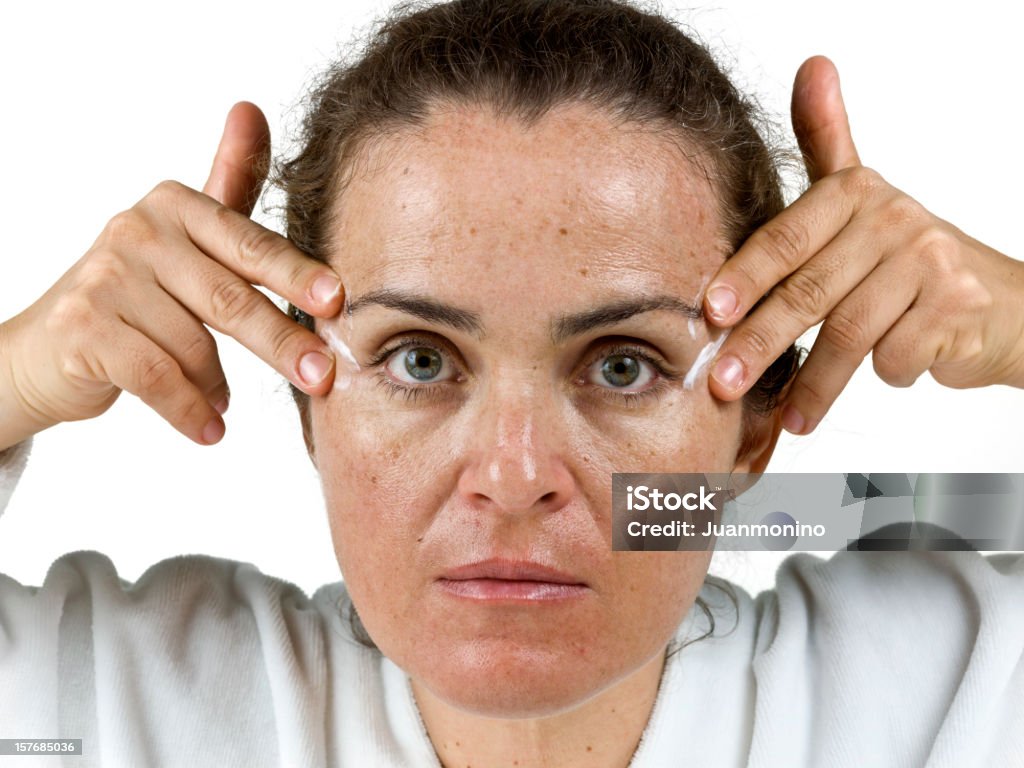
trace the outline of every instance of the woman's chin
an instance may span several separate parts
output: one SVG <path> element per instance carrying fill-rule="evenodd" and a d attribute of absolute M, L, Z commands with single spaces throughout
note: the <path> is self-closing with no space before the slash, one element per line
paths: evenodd
<path fill-rule="evenodd" d="M 512 647 L 506 642 L 501 646 L 483 643 L 450 655 L 445 663 L 431 667 L 421 675 L 410 672 L 418 698 L 426 691 L 449 706 L 479 717 L 510 719 L 546 717 L 571 710 L 597 695 L 623 675 L 624 670 L 611 670 L 587 657 L 574 656 L 572 649 L 542 650 Z"/>
<path fill-rule="evenodd" d="M 452 707 L 480 717 L 511 719 L 545 717 L 569 711 L 581 705 L 622 680 L 659 655 L 659 649 L 653 648 L 635 658 L 609 648 L 590 647 L 579 641 L 564 641 L 545 645 L 493 638 L 455 644 L 426 655 L 419 655 L 411 667 L 404 667 L 412 679 L 417 696 L 430 695 Z"/>

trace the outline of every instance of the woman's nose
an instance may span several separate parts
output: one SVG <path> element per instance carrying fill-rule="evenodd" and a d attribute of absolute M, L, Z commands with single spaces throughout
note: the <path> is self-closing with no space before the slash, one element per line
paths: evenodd
<path fill-rule="evenodd" d="M 509 402 L 492 403 L 476 424 L 469 459 L 459 480 L 458 490 L 473 506 L 511 513 L 535 511 L 554 511 L 566 505 L 575 491 L 576 482 L 568 465 L 563 447 L 566 442 L 558 432 L 559 421 L 555 415 L 535 405 L 535 398 L 524 396 Z"/>

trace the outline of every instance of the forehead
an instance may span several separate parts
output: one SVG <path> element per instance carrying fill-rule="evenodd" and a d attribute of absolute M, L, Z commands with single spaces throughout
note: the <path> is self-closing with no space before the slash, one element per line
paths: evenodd
<path fill-rule="evenodd" d="M 681 142 L 633 123 L 617 123 L 589 106 L 575 105 L 558 107 L 530 126 L 515 118 L 500 118 L 487 108 L 462 106 L 434 110 L 422 126 L 375 138 L 360 149 L 345 190 L 335 202 L 330 263 L 343 275 L 349 293 L 393 284 L 442 293 L 472 288 L 483 305 L 486 293 L 500 300 L 501 288 L 526 290 L 539 299 L 558 302 L 566 292 L 598 293 L 610 287 L 673 290 L 692 296 L 724 259 L 728 247 L 721 235 L 717 198 L 704 171 L 688 157 Z"/>

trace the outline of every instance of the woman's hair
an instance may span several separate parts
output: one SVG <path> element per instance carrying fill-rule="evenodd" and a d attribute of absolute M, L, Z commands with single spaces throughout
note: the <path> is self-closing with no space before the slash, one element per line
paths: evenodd
<path fill-rule="evenodd" d="M 657 12 L 640 9 L 629 0 L 454 0 L 442 3 L 406 2 L 395 7 L 358 52 L 331 65 L 308 92 L 295 155 L 275 162 L 270 181 L 283 191 L 286 235 L 296 246 L 314 258 L 326 262 L 332 243 L 332 206 L 344 190 L 362 145 L 373 138 L 422 125 L 434 108 L 452 105 L 479 106 L 530 125 L 561 105 L 584 104 L 619 120 L 661 133 L 680 147 L 709 179 L 718 196 L 724 239 L 734 251 L 751 233 L 786 207 L 778 165 L 786 153 L 768 145 L 759 130 L 768 127 L 754 102 L 740 94 L 706 49 Z M 743 399 L 748 413 L 769 415 L 799 367 L 799 350 L 793 345 L 774 362 Z M 308 429 L 308 395 L 291 386 L 304 426 Z M 289 304 L 289 315 L 312 330 L 313 318 Z"/>

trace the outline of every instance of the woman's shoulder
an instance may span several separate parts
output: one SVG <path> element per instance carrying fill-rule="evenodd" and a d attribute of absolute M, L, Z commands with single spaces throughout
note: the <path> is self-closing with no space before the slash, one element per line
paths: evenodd
<path fill-rule="evenodd" d="M 779 642 L 778 632 L 783 629 L 801 636 L 857 629 L 855 634 L 873 626 L 880 633 L 915 629 L 921 632 L 977 631 L 979 623 L 1024 625 L 1024 553 L 1002 553 L 986 555 L 973 551 L 839 551 L 827 559 L 811 553 L 795 553 L 780 562 L 771 588 L 752 594 L 738 582 L 710 574 L 699 592 L 697 603 L 681 623 L 674 641 L 683 646 L 699 638 L 746 647 L 753 653 L 761 653 Z"/>
<path fill-rule="evenodd" d="M 954 551 L 842 551 L 824 559 L 805 553 L 794 554 L 782 562 L 777 571 L 775 589 L 780 608 L 802 606 L 814 613 L 849 614 L 861 620 L 873 618 L 886 622 L 919 619 L 931 620 L 940 612 L 981 612 L 1000 603 L 1021 607 L 1024 603 L 1024 555 L 1017 553 L 982 554 L 974 550 Z M 926 604 L 930 609 L 923 613 L 912 610 Z"/>
<path fill-rule="evenodd" d="M 759 624 L 757 647 L 769 655 L 776 648 L 796 644 L 819 653 L 838 648 L 849 657 L 869 658 L 879 654 L 883 659 L 916 658 L 919 662 L 931 652 L 948 661 L 952 655 L 965 660 L 980 640 L 1001 638 L 1005 645 L 1024 646 L 1024 554 L 1013 553 L 985 555 L 974 551 L 841 551 L 826 559 L 805 553 L 794 554 L 782 562 L 777 571 L 774 588 L 757 595 L 752 604 Z"/>
<path fill-rule="evenodd" d="M 34 594 L 41 590 L 50 591 L 65 587 L 72 583 L 87 583 L 110 589 L 117 588 L 128 602 L 183 585 L 200 583 L 215 588 L 213 594 L 219 594 L 228 583 L 251 585 L 270 594 L 291 594 L 310 599 L 301 588 L 285 579 L 263 573 L 255 563 L 199 553 L 181 554 L 168 557 L 149 565 L 135 581 L 123 578 L 112 559 L 104 552 L 88 549 L 66 552 L 54 560 L 48 569 L 41 586 L 22 585 L 11 577 L 0 574 L 0 578 Z M 337 585 L 329 584 L 321 589 L 327 589 Z"/>
<path fill-rule="evenodd" d="M 974 551 L 842 551 L 827 560 L 795 554 L 780 566 L 772 595 L 759 596 L 766 620 L 752 668 L 759 688 L 771 697 L 785 695 L 806 724 L 808 733 L 819 733 L 820 755 L 850 753 L 856 748 L 866 764 L 881 760 L 920 765 L 940 756 L 953 765 L 998 764 L 1024 747 L 1024 689 L 1020 685 L 1020 661 L 1024 653 L 1024 557 L 1018 554 L 983 555 Z M 765 743 L 784 738 L 785 729 L 773 724 L 767 702 L 758 702 Z M 849 739 L 858 733 L 859 746 Z"/>
<path fill-rule="evenodd" d="M 59 556 L 50 566 L 40 587 L 24 585 L 0 573 L 0 610 L 10 619 L 7 643 L 60 622 L 63 632 L 77 631 L 72 616 L 81 615 L 80 631 L 130 630 L 137 638 L 202 637 L 209 642 L 239 642 L 258 637 L 263 644 L 271 639 L 294 646 L 317 645 L 336 639 L 358 647 L 345 616 L 350 609 L 347 591 L 342 581 L 322 585 L 311 595 L 289 580 L 264 573 L 253 563 L 202 554 L 183 554 L 166 558 L 149 566 L 134 582 L 123 578 L 108 555 L 94 550 L 79 550 Z"/>
<path fill-rule="evenodd" d="M 684 646 L 667 667 L 663 696 L 648 736 L 651 751 L 689 749 L 713 762 L 767 765 L 925 765 L 934 757 L 949 765 L 1001 765 L 1024 749 L 1024 689 L 1020 661 L 1024 656 L 1024 554 L 983 555 L 977 552 L 841 552 L 825 559 L 806 553 L 792 554 L 778 567 L 774 587 L 752 596 L 740 586 L 718 578 L 701 591 L 715 618 L 714 634 Z M 678 713 L 697 709 L 705 715 L 699 722 L 717 722 L 713 738 Z M 704 612 L 697 607 L 690 614 L 705 631 Z M 736 753 L 723 760 L 723 743 Z"/>
<path fill-rule="evenodd" d="M 350 738 L 366 725 L 364 707 L 380 712 L 388 696 L 388 670 L 378 651 L 360 645 L 345 618 L 350 603 L 343 583 L 324 584 L 310 596 L 292 582 L 266 574 L 251 563 L 197 554 L 170 557 L 149 566 L 133 583 L 121 577 L 111 559 L 100 551 L 84 550 L 64 554 L 53 562 L 40 586 L 27 586 L 0 574 L 0 690 L 0 721 L 41 733 L 83 733 L 115 750 L 144 748 L 154 754 L 178 755 L 182 745 L 160 740 L 194 735 L 193 748 L 207 750 L 199 761 L 182 758 L 182 764 L 233 764 L 239 756 L 226 754 L 220 763 L 209 757 L 245 740 L 254 765 L 267 763 L 267 755 L 325 748 L 333 738 Z M 149 724 L 173 721 L 175 728 L 151 730 Z"/>

